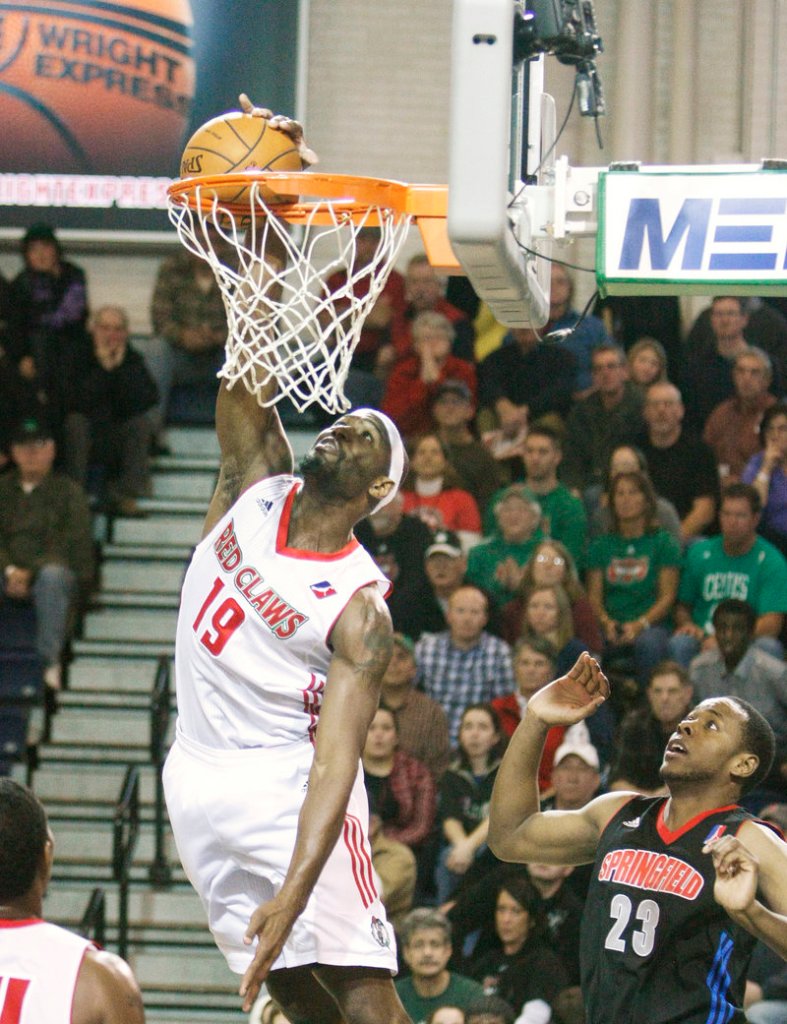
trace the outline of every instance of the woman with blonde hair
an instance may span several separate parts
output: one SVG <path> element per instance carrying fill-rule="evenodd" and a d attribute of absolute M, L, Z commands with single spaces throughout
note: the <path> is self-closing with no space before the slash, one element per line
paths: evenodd
<path fill-rule="evenodd" d="M 652 383 L 668 381 L 667 368 L 667 356 L 664 348 L 658 340 L 649 336 L 643 336 L 632 345 L 627 354 L 627 361 L 630 380 L 644 392 Z"/>
<path fill-rule="evenodd" d="M 502 613 L 501 636 L 512 645 L 521 634 L 522 618 L 525 600 L 535 586 L 558 584 L 564 588 L 569 598 L 573 623 L 573 635 L 583 642 L 588 650 L 600 652 L 603 647 L 603 637 L 598 620 L 580 580 L 575 561 L 566 546 L 557 540 L 547 538 L 539 542 L 525 566 L 518 596 L 506 606 Z"/>
<path fill-rule="evenodd" d="M 523 613 L 521 635 L 525 640 L 539 637 L 549 640 L 556 650 L 555 673 L 558 678 L 567 673 L 578 657 L 587 647 L 575 636 L 570 599 L 564 587 L 558 584 L 541 584 L 533 587 L 525 599 Z"/>

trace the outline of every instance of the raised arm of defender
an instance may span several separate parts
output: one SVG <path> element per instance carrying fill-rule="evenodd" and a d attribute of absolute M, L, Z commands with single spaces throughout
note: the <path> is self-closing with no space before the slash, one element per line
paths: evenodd
<path fill-rule="evenodd" d="M 491 802 L 488 841 L 491 850 L 502 860 L 516 862 L 537 861 L 556 864 L 578 864 L 592 861 L 601 832 L 608 821 L 629 798 L 628 794 L 615 793 L 596 798 L 579 811 L 540 811 L 537 777 L 546 734 L 552 725 L 572 725 L 591 715 L 609 695 L 609 684 L 595 659 L 584 652 L 569 672 L 539 691 L 529 700 L 526 713 L 510 742 L 497 775 Z"/>

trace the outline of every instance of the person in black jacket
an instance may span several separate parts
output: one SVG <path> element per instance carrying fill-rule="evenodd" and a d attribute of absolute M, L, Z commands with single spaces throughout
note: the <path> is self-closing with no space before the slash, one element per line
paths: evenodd
<path fill-rule="evenodd" d="M 106 476 L 106 491 L 114 511 L 119 514 L 133 516 L 142 514 L 136 499 L 150 491 L 149 453 L 153 434 L 153 422 L 149 413 L 157 401 L 157 389 L 141 355 L 129 343 L 128 316 L 122 307 L 108 305 L 100 308 L 93 316 L 90 324 L 93 341 L 93 352 L 74 384 L 71 408 L 66 420 L 66 472 L 83 486 L 88 484 L 88 470 L 93 465 L 101 466 Z"/>
<path fill-rule="evenodd" d="M 90 349 L 90 339 L 86 328 L 88 305 L 86 276 L 82 268 L 64 258 L 61 244 L 50 224 L 36 223 L 26 231 L 21 244 L 24 268 L 11 282 L 8 297 L 6 348 L 22 379 L 34 388 L 36 393 L 45 403 L 45 416 L 58 447 L 62 449 L 64 419 L 72 400 L 72 384 L 79 379 L 79 371 Z"/>

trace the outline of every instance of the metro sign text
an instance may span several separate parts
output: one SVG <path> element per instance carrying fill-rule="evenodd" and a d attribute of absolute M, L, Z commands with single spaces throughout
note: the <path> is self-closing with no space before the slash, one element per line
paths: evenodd
<path fill-rule="evenodd" d="M 597 270 L 600 286 L 605 293 L 713 292 L 726 285 L 740 293 L 787 293 L 787 173 L 762 171 L 742 173 L 671 174 L 607 173 L 600 177 L 600 220 Z"/>

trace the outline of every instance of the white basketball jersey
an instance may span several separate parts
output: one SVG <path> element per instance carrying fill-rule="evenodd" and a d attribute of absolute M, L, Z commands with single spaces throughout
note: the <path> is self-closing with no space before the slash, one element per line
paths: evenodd
<path fill-rule="evenodd" d="M 78 974 L 86 951 L 95 948 L 93 943 L 62 928 L 37 919 L 21 920 L 0 920 L 0 1020 L 6 1024 L 71 1024 L 73 997 Z"/>
<path fill-rule="evenodd" d="M 176 682 L 180 730 L 188 737 L 212 748 L 231 749 L 280 745 L 313 740 L 331 652 L 327 643 L 331 630 L 352 596 L 365 585 L 376 584 L 385 595 L 391 585 L 354 537 L 343 549 L 330 555 L 287 547 L 290 512 L 302 481 L 288 474 L 265 479 L 248 489 L 196 549 L 184 581 L 177 629 Z"/>

